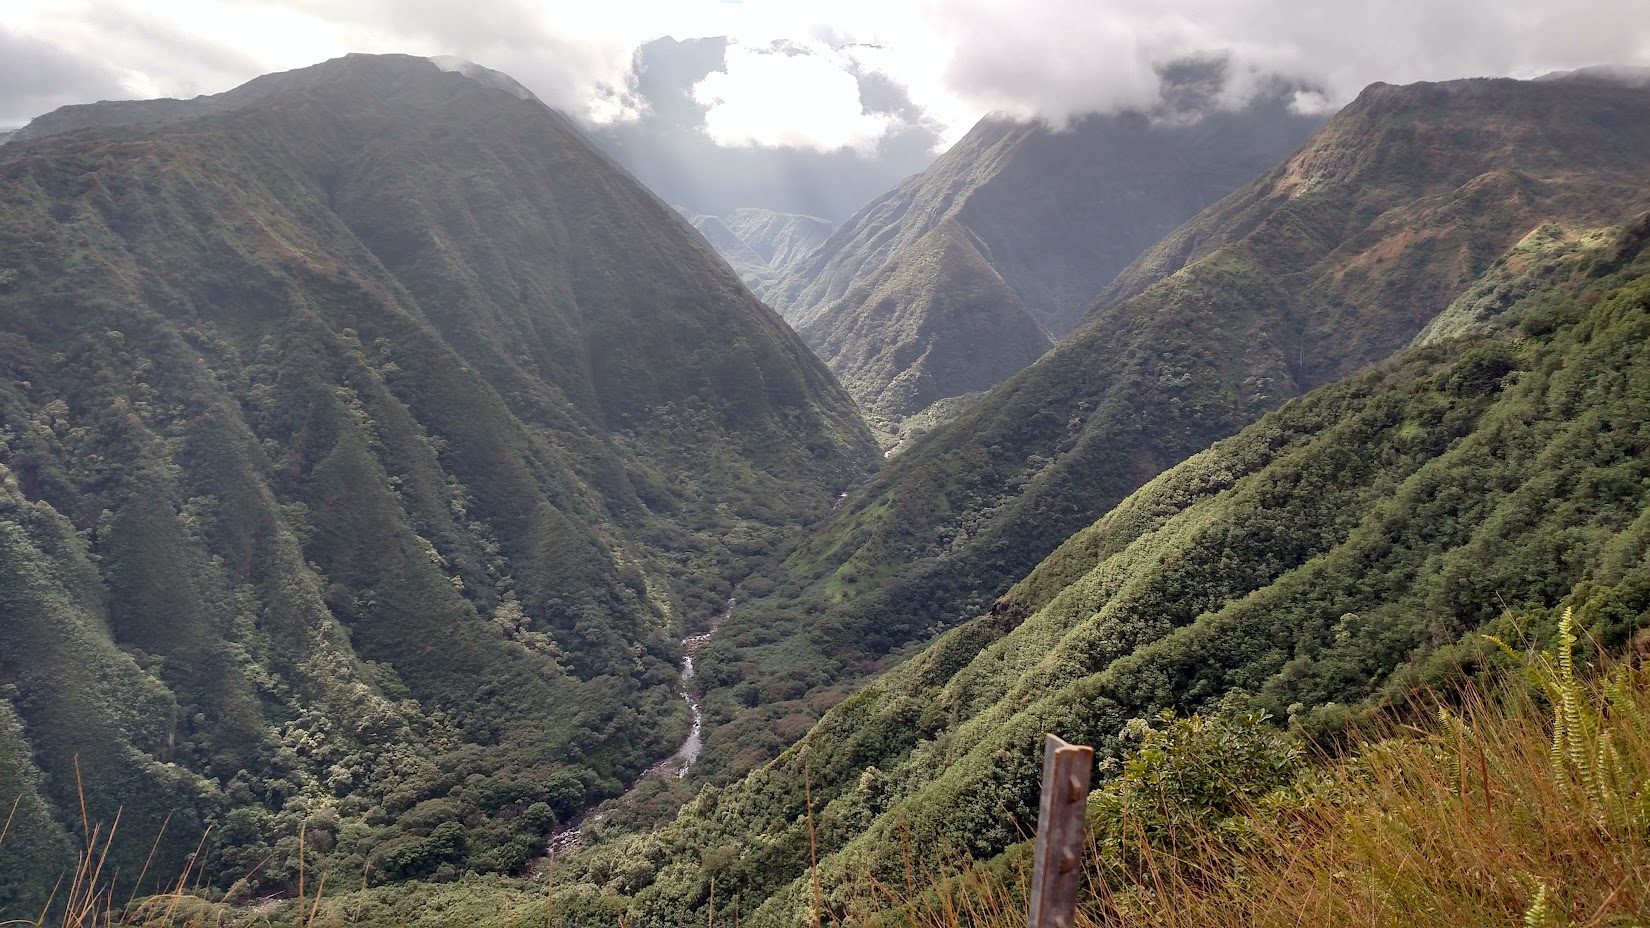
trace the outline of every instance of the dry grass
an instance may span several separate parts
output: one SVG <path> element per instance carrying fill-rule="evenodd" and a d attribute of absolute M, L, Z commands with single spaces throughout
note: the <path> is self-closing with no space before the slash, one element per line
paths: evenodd
<path fill-rule="evenodd" d="M 1422 725 L 1392 722 L 1380 738 L 1362 740 L 1347 757 L 1303 777 L 1294 789 L 1241 816 L 1177 838 L 1173 847 L 1136 844 L 1128 868 L 1101 864 L 1092 852 L 1077 925 L 1141 928 L 1229 928 L 1233 926 L 1434 926 L 1441 927 L 1650 925 L 1650 673 L 1616 665 L 1584 683 L 1573 675 L 1566 646 L 1528 662 L 1532 685 L 1512 682 L 1490 699 L 1469 691 L 1445 708 L 1436 700 Z M 1024 873 L 1006 879 L 998 869 L 970 865 L 950 879 L 930 879 L 917 891 L 872 885 L 866 895 L 883 922 L 923 928 L 1024 926 Z"/>

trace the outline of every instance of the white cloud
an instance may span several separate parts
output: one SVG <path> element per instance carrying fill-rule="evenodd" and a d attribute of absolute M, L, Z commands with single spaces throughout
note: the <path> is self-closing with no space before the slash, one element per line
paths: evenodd
<path fill-rule="evenodd" d="M 886 114 L 865 112 L 857 79 L 849 72 L 850 62 L 831 49 L 816 42 L 805 45 L 794 43 L 759 48 L 737 43 L 728 46 L 723 70 L 712 72 L 693 88 L 693 99 L 706 107 L 705 130 L 719 145 L 809 148 L 825 151 L 847 148 L 865 152 L 873 151 L 894 121 Z"/>
<path fill-rule="evenodd" d="M 222 90 L 264 71 L 301 66 L 352 50 L 458 55 L 511 74 L 548 102 L 590 122 L 636 116 L 630 69 L 635 48 L 652 38 L 728 35 L 736 40 L 726 69 L 698 89 L 712 103 L 715 136 L 739 143 L 864 147 L 882 130 L 882 117 L 858 109 L 848 79 L 856 72 L 875 71 L 903 87 L 929 124 L 949 141 L 989 109 L 1059 121 L 1076 114 L 1151 104 L 1158 94 L 1158 67 L 1185 55 L 1223 53 L 1231 66 L 1233 101 L 1273 73 L 1295 78 L 1314 89 L 1297 104 L 1327 109 L 1344 103 L 1366 84 L 1500 74 L 1523 76 L 1593 64 L 1650 65 L 1650 17 L 1645 0 L 1404 0 L 1358 4 L 1310 0 L 480 0 L 0 0 L 0 29 L 117 76 L 126 92 L 184 95 Z M 72 101 L 90 82 L 63 79 L 55 96 L 32 85 L 25 105 Z M 787 57 L 761 53 L 775 39 L 794 43 L 816 54 Z"/>
<path fill-rule="evenodd" d="M 1380 4 L 1290 0 L 1021 0 L 1011 4 L 985 0 L 921 0 L 935 40 L 949 49 L 945 83 L 950 92 L 988 108 L 1058 120 L 1081 113 L 1150 104 L 1156 97 L 1156 68 L 1181 57 L 1213 53 L 1226 54 L 1236 81 L 1234 98 L 1269 74 L 1290 77 L 1317 88 L 1324 106 L 1339 106 L 1375 80 L 1397 83 L 1488 75 L 1526 76 L 1601 62 L 1644 64 L 1650 33 L 1650 12 L 1644 0 L 1584 0 L 1565 4 L 1541 0 L 1389 0 Z"/>

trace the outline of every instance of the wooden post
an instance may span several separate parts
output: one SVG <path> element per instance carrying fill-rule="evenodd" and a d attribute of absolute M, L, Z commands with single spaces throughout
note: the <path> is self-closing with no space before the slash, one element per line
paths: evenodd
<path fill-rule="evenodd" d="M 1074 921 L 1076 898 L 1081 880 L 1080 864 L 1088 794 L 1093 766 L 1093 748 L 1073 745 L 1052 734 L 1047 734 L 1031 893 L 1029 920 L 1030 928 L 1070 928 Z"/>

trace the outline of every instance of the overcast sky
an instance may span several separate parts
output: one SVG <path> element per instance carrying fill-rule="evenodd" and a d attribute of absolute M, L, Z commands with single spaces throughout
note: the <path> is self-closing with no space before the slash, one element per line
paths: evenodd
<path fill-rule="evenodd" d="M 1226 57 L 1233 103 L 1268 75 L 1283 76 L 1315 89 L 1299 98 L 1301 108 L 1327 110 L 1347 101 L 1366 84 L 1487 75 L 1530 76 L 1594 64 L 1650 65 L 1650 0 L 1143 0 L 391 0 L 0 0 L 0 127 L 14 126 L 61 104 L 124 97 L 185 96 L 222 91 L 260 73 L 299 67 L 352 51 L 458 55 L 510 73 L 540 96 L 593 127 L 622 132 L 662 105 L 690 109 L 670 116 L 712 146 L 796 149 L 876 160 L 920 137 L 931 147 L 949 143 L 990 110 L 1060 121 L 1075 114 L 1153 105 L 1162 64 L 1192 55 Z M 647 95 L 638 71 L 638 48 L 661 37 L 729 37 L 707 72 L 678 68 L 683 84 Z"/>

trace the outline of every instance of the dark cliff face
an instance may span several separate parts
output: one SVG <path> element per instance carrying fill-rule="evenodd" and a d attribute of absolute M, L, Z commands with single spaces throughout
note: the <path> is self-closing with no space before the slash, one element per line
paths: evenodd
<path fill-rule="evenodd" d="M 688 225 L 539 102 L 416 58 L 350 56 L 194 102 L 80 108 L 50 117 L 0 149 L 0 632 L 0 794 L 25 796 L 29 865 L 0 877 L 0 906 L 36 899 L 57 875 L 79 815 L 72 764 L 78 755 L 93 820 L 125 810 L 115 857 L 134 876 L 167 814 L 175 813 L 155 874 L 171 879 L 207 822 L 223 842 L 208 880 L 231 882 L 272 852 L 262 885 L 285 885 L 298 826 L 323 814 L 338 860 L 375 858 L 382 879 L 421 875 L 445 865 L 512 870 L 533 851 L 539 829 L 608 793 L 672 748 L 687 718 L 673 687 L 676 636 L 725 600 L 728 583 L 798 520 L 811 518 L 867 466 L 874 450 L 850 400 L 783 322 L 755 299 Z M 460 836 L 431 829 L 461 819 Z"/>

